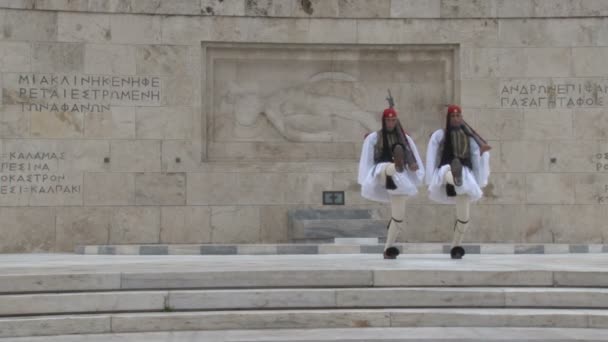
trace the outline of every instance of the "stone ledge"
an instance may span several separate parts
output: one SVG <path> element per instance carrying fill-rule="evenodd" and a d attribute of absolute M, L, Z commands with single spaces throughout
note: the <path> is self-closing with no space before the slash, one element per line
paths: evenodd
<path fill-rule="evenodd" d="M 398 0 L 350 1 L 328 0 L 303 2 L 299 0 L 278 1 L 274 2 L 268 1 L 261 2 L 242 0 L 219 1 L 215 0 L 194 0 L 168 1 L 155 0 L 143 1 L 123 0 L 119 2 L 102 1 L 92 2 L 85 0 L 61 1 L 29 0 L 5 0 L 0 3 L 0 8 L 12 9 L 52 11 L 63 11 L 87 13 L 136 14 L 197 16 L 203 17 L 224 16 L 294 18 L 332 18 L 343 19 L 350 18 L 373 19 L 446 18 L 545 18 L 574 16 L 579 17 L 604 17 L 608 11 L 608 6 L 600 1 L 581 1 L 561 2 L 556 5 L 554 0 L 522 0 L 515 2 L 495 0 L 485 0 L 481 3 L 473 0 Z"/>

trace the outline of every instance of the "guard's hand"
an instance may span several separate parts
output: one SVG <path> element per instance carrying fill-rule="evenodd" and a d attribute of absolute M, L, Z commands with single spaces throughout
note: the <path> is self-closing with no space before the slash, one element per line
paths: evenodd
<path fill-rule="evenodd" d="M 408 169 L 411 171 L 417 171 L 419 168 L 417 164 L 418 163 L 413 163 L 408 165 Z"/>
<path fill-rule="evenodd" d="M 491 146 L 487 144 L 483 144 L 480 148 L 480 154 L 482 154 L 487 151 L 491 150 Z"/>

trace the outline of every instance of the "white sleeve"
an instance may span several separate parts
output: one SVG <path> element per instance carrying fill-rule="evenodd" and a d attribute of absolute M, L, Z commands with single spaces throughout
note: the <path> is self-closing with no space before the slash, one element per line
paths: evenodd
<path fill-rule="evenodd" d="M 485 187 L 488 183 L 490 172 L 490 165 L 489 163 L 490 155 L 489 151 L 484 152 L 480 157 L 480 148 L 473 138 L 470 138 L 471 153 L 471 157 L 474 175 L 477 182 L 480 188 Z"/>
<path fill-rule="evenodd" d="M 377 132 L 373 132 L 366 137 L 362 146 L 361 156 L 360 158 L 358 174 L 358 183 L 362 185 L 367 176 L 374 166 L 374 147 L 376 143 L 377 139 Z"/>
<path fill-rule="evenodd" d="M 425 168 L 422 161 L 416 146 L 412 138 L 408 135 L 406 135 L 406 138 L 411 149 L 413 153 L 419 168 L 416 172 L 416 176 L 419 182 L 423 183 L 425 172 Z"/>
<path fill-rule="evenodd" d="M 432 134 L 428 144 L 426 155 L 426 179 L 425 181 L 427 185 L 430 185 L 433 176 L 438 163 L 438 152 L 439 148 L 444 136 L 444 133 L 442 129 L 436 131 Z"/>

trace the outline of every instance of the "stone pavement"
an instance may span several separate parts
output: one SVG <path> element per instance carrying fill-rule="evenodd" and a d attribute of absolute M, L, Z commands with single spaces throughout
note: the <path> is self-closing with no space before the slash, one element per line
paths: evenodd
<path fill-rule="evenodd" d="M 191 342 L 195 341 L 214 342 L 331 342 L 339 341 L 346 342 L 402 342 L 422 341 L 427 342 L 498 341 L 505 342 L 509 341 L 564 342 L 569 341 L 592 342 L 608 341 L 608 335 L 604 329 L 571 329 L 549 328 L 452 328 L 435 327 L 431 328 L 368 328 L 346 329 L 298 329 L 264 330 L 201 331 L 146 333 L 115 334 L 110 337 L 106 334 L 50 336 L 0 339 L 3 342 L 133 342 L 138 341 L 153 342 L 178 341 Z"/>

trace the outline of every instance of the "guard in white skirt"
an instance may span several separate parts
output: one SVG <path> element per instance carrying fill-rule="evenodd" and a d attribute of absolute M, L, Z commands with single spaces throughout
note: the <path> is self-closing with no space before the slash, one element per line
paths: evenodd
<path fill-rule="evenodd" d="M 402 127 L 397 117 L 397 113 L 392 106 L 392 97 L 389 101 L 391 107 L 383 110 L 382 123 L 382 129 L 367 135 L 364 141 L 359 165 L 358 182 L 361 186 L 361 192 L 363 197 L 374 201 L 391 203 L 391 219 L 388 225 L 387 239 L 384 250 L 384 259 L 395 259 L 400 251 L 393 245 L 399 232 L 405 229 L 405 197 L 414 195 L 418 192 L 417 187 L 423 184 L 424 174 L 424 167 L 414 142 Z"/>
<path fill-rule="evenodd" d="M 456 105 L 449 105 L 447 111 L 445 129 L 439 129 L 432 134 L 427 148 L 426 165 L 427 170 L 426 179 L 430 199 L 439 203 L 456 205 L 456 219 L 453 226 L 454 234 L 450 254 L 453 259 L 460 259 L 466 254 L 461 244 L 469 223 L 470 203 L 479 200 L 483 194 L 482 189 L 487 185 L 490 172 L 490 146 L 463 120 L 461 108 Z"/>

